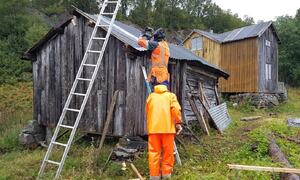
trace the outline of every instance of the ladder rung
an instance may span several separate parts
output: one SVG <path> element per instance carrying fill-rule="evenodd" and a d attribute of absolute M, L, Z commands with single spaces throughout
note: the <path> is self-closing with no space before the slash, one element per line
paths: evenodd
<path fill-rule="evenodd" d="M 118 3 L 118 1 L 108 1 L 105 3 L 109 4 Z"/>
<path fill-rule="evenodd" d="M 105 40 L 107 38 L 98 37 L 94 37 L 91 39 L 96 40 Z"/>
<path fill-rule="evenodd" d="M 85 96 L 86 96 L 86 94 L 78 93 L 71 93 L 72 95 Z"/>
<path fill-rule="evenodd" d="M 85 66 L 96 67 L 98 65 L 94 64 L 82 64 Z"/>
<path fill-rule="evenodd" d="M 100 15 L 114 15 L 116 13 L 106 13 L 104 12 Z"/>
<path fill-rule="evenodd" d="M 101 24 L 100 26 L 100 24 L 95 26 L 100 27 L 109 27 L 111 25 L 105 25 Z"/>
<path fill-rule="evenodd" d="M 61 163 L 49 160 L 46 160 L 46 162 L 57 165 L 59 166 L 60 164 Z"/>
<path fill-rule="evenodd" d="M 89 50 L 86 52 L 91 53 L 99 53 L 99 55 L 102 51 Z"/>
<path fill-rule="evenodd" d="M 79 112 L 81 111 L 77 109 L 67 108 L 66 109 L 66 110 L 75 112 Z"/>
<path fill-rule="evenodd" d="M 53 144 L 62 146 L 66 147 L 68 145 L 66 144 L 65 144 L 57 142 L 53 142 Z"/>
<path fill-rule="evenodd" d="M 61 127 L 70 129 L 74 129 L 74 127 L 72 126 L 64 125 L 60 124 L 62 125 L 58 125 Z"/>
<path fill-rule="evenodd" d="M 91 79 L 81 78 L 77 78 L 78 80 L 87 81 L 91 81 Z"/>

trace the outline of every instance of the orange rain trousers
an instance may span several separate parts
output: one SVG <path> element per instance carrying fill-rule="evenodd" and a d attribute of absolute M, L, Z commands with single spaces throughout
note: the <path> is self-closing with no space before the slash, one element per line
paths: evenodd
<path fill-rule="evenodd" d="M 174 140 L 175 134 L 149 134 L 148 137 L 148 160 L 149 164 L 150 176 L 158 176 L 162 175 L 162 176 L 171 174 L 173 169 L 174 161 Z"/>

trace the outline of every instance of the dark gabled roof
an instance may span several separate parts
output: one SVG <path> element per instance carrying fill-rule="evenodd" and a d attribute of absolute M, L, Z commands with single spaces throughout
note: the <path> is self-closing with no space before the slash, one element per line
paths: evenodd
<path fill-rule="evenodd" d="M 118 21 L 115 21 L 111 34 L 121 41 L 129 45 L 135 49 L 139 51 L 146 51 L 146 49 L 141 47 L 137 44 L 137 40 L 139 36 L 143 33 L 138 29 L 134 27 Z M 227 79 L 230 75 L 224 71 L 216 66 L 209 63 L 205 60 L 199 57 L 194 54 L 189 50 L 181 46 L 175 45 L 169 43 L 170 51 L 170 58 L 178 60 L 194 61 L 198 62 L 212 70 L 216 70 L 219 75 Z M 30 59 L 31 55 L 37 50 L 45 43 L 54 36 L 55 36 L 58 31 L 57 29 L 62 29 L 65 25 L 71 21 L 69 17 L 66 22 L 61 24 L 61 26 L 52 28 L 42 39 L 31 48 L 25 52 L 22 58 L 26 59 Z M 78 13 L 80 14 L 94 23 L 97 21 L 97 15 L 92 15 L 84 12 L 77 8 L 75 8 L 74 13 Z M 110 23 L 108 18 L 102 18 L 102 23 L 106 24 Z M 107 30 L 106 28 L 103 29 Z"/>
<path fill-rule="evenodd" d="M 196 29 L 192 31 L 200 34 L 219 43 L 226 43 L 230 42 L 237 41 L 250 38 L 259 37 L 270 27 L 271 27 L 279 43 L 280 43 L 280 40 L 278 36 L 275 28 L 273 25 L 272 21 L 268 21 L 270 22 L 265 22 L 248 26 L 247 26 L 232 30 L 233 31 L 226 32 L 219 34 L 212 33 Z M 189 37 L 191 34 L 188 36 Z"/>

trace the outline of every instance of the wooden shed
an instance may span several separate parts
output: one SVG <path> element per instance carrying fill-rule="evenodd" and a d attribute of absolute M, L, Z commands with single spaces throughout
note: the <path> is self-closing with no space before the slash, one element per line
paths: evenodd
<path fill-rule="evenodd" d="M 230 74 L 230 78 L 227 81 L 221 80 L 219 87 L 220 91 L 224 93 L 278 93 L 278 45 L 280 41 L 272 22 L 266 22 L 240 28 L 220 34 L 198 30 L 193 30 L 191 34 L 185 39 L 183 43 L 185 47 L 193 51 L 198 56 L 203 58 L 209 62 L 223 69 Z"/>
<path fill-rule="evenodd" d="M 106 116 L 114 91 L 118 90 L 120 91 L 109 132 L 109 134 L 114 136 L 133 135 L 143 135 L 147 134 L 146 129 L 145 110 L 145 101 L 147 97 L 146 89 L 140 65 L 146 66 L 149 72 L 149 60 L 146 51 L 137 44 L 133 37 L 140 37 L 141 31 L 134 27 L 118 21 L 116 21 L 106 49 L 104 57 L 80 123 L 78 128 L 82 131 L 92 133 L 101 134 Z M 48 127 L 55 127 L 70 90 L 81 61 L 92 31 L 97 16 L 88 14 L 76 8 L 72 15 L 68 16 L 65 20 L 54 27 L 38 42 L 31 48 L 24 53 L 23 59 L 31 60 L 33 65 L 34 105 L 33 116 L 41 124 Z M 203 82 L 205 91 L 212 107 L 215 103 L 215 95 L 213 89 L 220 77 L 228 78 L 228 74 L 215 66 L 210 64 L 183 47 L 170 44 L 170 48 L 171 54 L 169 67 L 171 82 L 171 91 L 176 93 L 181 104 L 185 120 L 195 120 L 195 116 L 191 113 L 185 92 L 186 88 L 192 88 L 197 91 L 198 86 L 197 82 Z M 71 125 L 74 120 L 71 113 L 66 119 L 66 123 Z M 78 91 L 86 90 L 88 84 L 80 84 Z M 80 99 L 77 99 L 70 104 L 77 107 L 80 103 Z M 106 33 L 105 27 L 98 33 Z M 88 69 L 84 75 L 90 75 Z M 189 87 L 186 85 L 190 80 Z"/>

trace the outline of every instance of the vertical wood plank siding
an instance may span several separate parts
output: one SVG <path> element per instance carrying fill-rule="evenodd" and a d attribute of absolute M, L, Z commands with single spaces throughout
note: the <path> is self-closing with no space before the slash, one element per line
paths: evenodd
<path fill-rule="evenodd" d="M 258 54 L 257 49 L 258 51 L 257 43 L 258 43 L 256 38 L 251 38 L 253 39 L 249 39 L 223 44 L 222 43 L 221 54 L 221 60 L 220 67 L 225 71 L 230 73 L 228 80 L 222 79 L 220 80 L 220 84 L 219 89 L 220 87 L 221 92 L 228 92 L 226 93 L 237 92 L 241 93 L 244 92 L 258 92 L 259 89 L 258 84 Z"/>
<path fill-rule="evenodd" d="M 111 35 L 100 68 L 81 120 L 78 128 L 82 131 L 93 133 L 101 133 L 103 129 L 105 119 L 114 91 L 121 90 L 117 100 L 112 122 L 109 128 L 108 134 L 116 136 L 129 135 L 146 135 L 145 103 L 147 96 L 143 76 L 139 65 L 146 66 L 149 73 L 149 59 L 145 56 L 139 56 L 133 60 L 128 57 L 124 49 L 124 43 Z M 33 63 L 34 101 L 34 117 L 42 124 L 49 127 L 55 127 L 61 113 L 78 70 L 93 29 L 83 17 L 79 16 L 75 26 L 71 23 L 66 26 L 63 34 L 58 34 L 41 47 L 36 53 L 36 59 Z M 187 67 L 190 67 L 186 61 L 180 61 L 172 59 L 169 67 L 171 78 L 171 90 L 177 94 L 179 100 L 182 104 L 186 104 L 185 91 L 186 83 L 186 79 L 193 79 L 205 81 L 205 89 L 209 86 L 214 87 L 215 80 L 207 79 L 203 74 L 187 72 Z M 73 125 L 77 113 L 72 113 L 67 115 L 64 124 Z M 76 92 L 86 93 L 88 82 L 79 82 Z M 83 97 L 76 97 L 71 103 L 71 107 L 80 108 Z M 83 77 L 91 77 L 91 69 L 83 69 Z M 88 55 L 91 57 L 88 63 L 96 63 L 96 55 Z M 192 68 L 203 70 L 200 66 L 196 66 Z M 100 46 L 100 42 L 96 42 L 95 48 Z M 100 34 L 105 34 L 105 31 L 101 30 Z M 210 100 L 214 98 L 209 95 Z"/>
<path fill-rule="evenodd" d="M 195 54 L 198 56 L 203 58 L 212 64 L 219 66 L 220 65 L 221 55 L 221 45 L 218 43 L 204 36 L 199 35 L 199 34 L 194 32 L 184 43 L 184 47 L 191 50 L 192 48 L 191 40 L 194 38 L 201 37 L 203 38 L 203 48 L 200 50 L 198 50 L 194 51 L 194 55 Z"/>
<path fill-rule="evenodd" d="M 261 92 L 272 93 L 276 93 L 278 90 L 278 59 L 278 43 L 276 38 L 273 33 L 271 28 L 270 28 L 258 39 L 259 47 L 259 91 Z M 267 80 L 266 77 L 266 64 L 270 64 L 271 66 L 271 80 Z M 270 46 L 266 46 L 266 40 L 270 41 Z"/>

